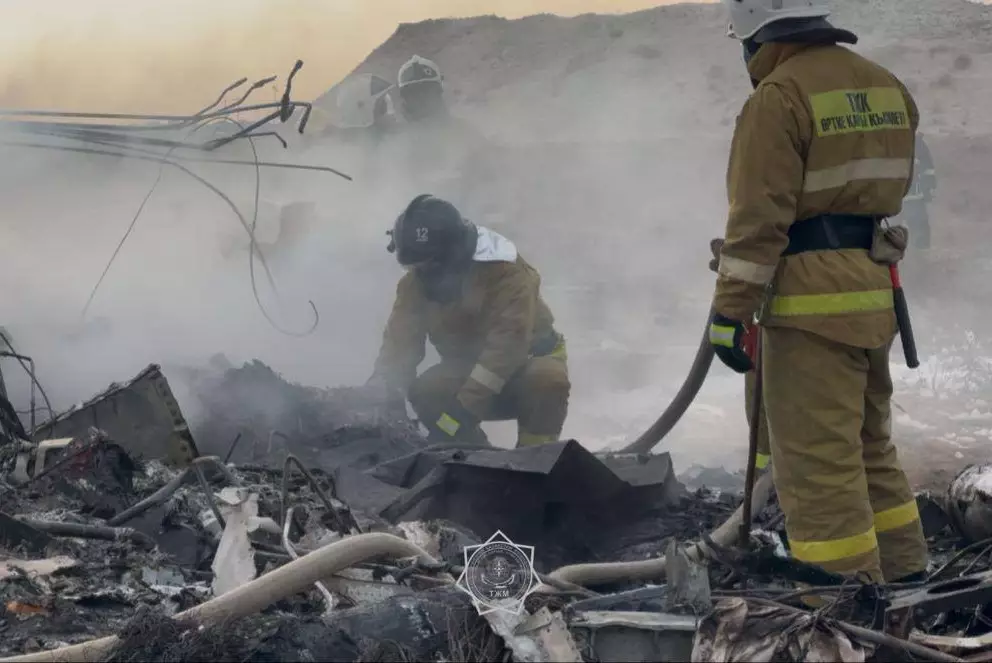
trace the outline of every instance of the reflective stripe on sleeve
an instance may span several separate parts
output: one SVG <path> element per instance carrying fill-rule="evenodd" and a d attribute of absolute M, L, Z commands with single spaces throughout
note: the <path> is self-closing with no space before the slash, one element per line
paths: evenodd
<path fill-rule="evenodd" d="M 771 460 L 770 455 L 767 454 L 757 453 L 755 459 L 755 468 L 759 470 L 766 468 Z"/>
<path fill-rule="evenodd" d="M 766 265 L 745 260 L 731 256 L 721 254 L 718 269 L 719 275 L 736 280 L 758 285 L 765 285 L 771 281 L 775 274 L 776 265 Z"/>
<path fill-rule="evenodd" d="M 441 415 L 436 424 L 441 430 L 450 436 L 454 436 L 460 427 L 460 424 L 451 416 L 445 413 Z"/>
<path fill-rule="evenodd" d="M 709 340 L 711 344 L 729 348 L 734 348 L 734 338 L 736 331 L 735 327 L 711 324 L 709 331 Z"/>
<path fill-rule="evenodd" d="M 840 560 L 868 553 L 877 548 L 877 540 L 875 528 L 873 527 L 863 533 L 848 537 L 825 541 L 802 541 L 790 540 L 790 547 L 793 554 L 796 558 L 802 561 L 818 564 Z"/>
<path fill-rule="evenodd" d="M 874 514 L 875 530 L 880 533 L 899 528 L 919 520 L 919 515 L 917 503 L 914 499 L 896 507 L 879 512 Z"/>
<path fill-rule="evenodd" d="M 841 187 L 853 181 L 880 179 L 906 179 L 910 177 L 912 162 L 907 158 L 870 158 L 850 161 L 840 166 L 829 168 L 807 171 L 803 189 L 806 194 Z"/>
<path fill-rule="evenodd" d="M 469 377 L 497 394 L 502 391 L 505 385 L 505 380 L 504 380 L 481 364 L 476 364 L 471 372 Z"/>
<path fill-rule="evenodd" d="M 774 296 L 771 301 L 771 315 L 785 317 L 808 315 L 827 315 L 888 310 L 893 308 L 893 293 L 891 289 L 843 293 L 806 295 Z"/>

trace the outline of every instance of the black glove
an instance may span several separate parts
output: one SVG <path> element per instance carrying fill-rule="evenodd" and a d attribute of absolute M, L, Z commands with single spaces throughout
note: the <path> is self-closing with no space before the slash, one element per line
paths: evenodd
<path fill-rule="evenodd" d="M 716 355 L 723 363 L 736 372 L 742 374 L 753 370 L 754 366 L 751 356 L 754 350 L 749 348 L 753 341 L 754 327 L 749 328 L 742 322 L 733 320 L 717 313 L 712 318 L 709 330 L 709 339 Z"/>
<path fill-rule="evenodd" d="M 427 423 L 431 439 L 442 442 L 447 442 L 457 440 L 460 433 L 474 429 L 480 424 L 480 420 L 461 405 L 457 398 L 452 400 L 435 422 Z"/>

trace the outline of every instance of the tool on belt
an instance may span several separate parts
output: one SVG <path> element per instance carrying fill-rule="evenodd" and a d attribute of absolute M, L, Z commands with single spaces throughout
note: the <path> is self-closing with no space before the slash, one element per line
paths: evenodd
<path fill-rule="evenodd" d="M 910 318 L 906 296 L 902 287 L 897 265 L 892 263 L 889 267 L 893 290 L 893 301 L 903 352 L 907 366 L 911 369 L 916 369 L 920 364 Z"/>
<path fill-rule="evenodd" d="M 782 256 L 793 255 L 809 251 L 825 250 L 862 249 L 868 250 L 873 261 L 888 266 L 893 290 L 893 304 L 905 359 L 908 367 L 914 369 L 920 366 L 905 294 L 902 287 L 897 264 L 903 257 L 908 240 L 908 230 L 901 226 L 883 227 L 884 217 L 840 214 L 825 214 L 795 222 L 789 231 L 789 244 Z"/>

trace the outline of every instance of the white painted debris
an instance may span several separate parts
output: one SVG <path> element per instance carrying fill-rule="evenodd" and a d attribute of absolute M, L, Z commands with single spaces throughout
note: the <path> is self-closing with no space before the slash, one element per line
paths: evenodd
<path fill-rule="evenodd" d="M 240 488 L 225 488 L 218 497 L 218 507 L 226 523 L 212 566 L 214 576 L 212 587 L 215 596 L 219 596 L 255 579 L 256 571 L 254 556 L 248 533 L 248 520 L 258 516 L 258 496 Z"/>
<path fill-rule="evenodd" d="M 21 573 L 31 576 L 47 576 L 61 570 L 72 568 L 78 565 L 77 560 L 66 556 L 57 556 L 50 558 L 35 560 L 20 560 L 16 559 L 0 560 L 0 580 L 15 577 Z"/>
<path fill-rule="evenodd" d="M 551 613 L 546 606 L 533 615 L 523 611 L 519 614 L 513 614 L 504 610 L 494 610 L 483 615 L 498 636 L 503 638 L 507 647 L 513 652 L 513 660 L 522 663 L 582 663 L 583 658 L 560 613 Z"/>

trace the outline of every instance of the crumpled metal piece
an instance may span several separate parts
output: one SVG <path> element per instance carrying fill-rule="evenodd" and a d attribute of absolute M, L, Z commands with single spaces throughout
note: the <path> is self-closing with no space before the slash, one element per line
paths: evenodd
<path fill-rule="evenodd" d="M 968 465 L 953 479 L 948 488 L 946 499 L 948 515 L 955 529 L 970 541 L 981 541 L 992 536 L 992 464 Z"/>
<path fill-rule="evenodd" d="M 863 663 L 871 651 L 859 643 L 852 642 L 843 632 L 831 625 L 828 619 L 816 619 L 813 614 L 788 608 L 748 602 L 740 597 L 721 600 L 712 612 L 701 621 L 695 637 L 691 659 L 693 663 L 711 662 L 716 663 L 795 661 L 801 660 L 810 663 Z"/>

